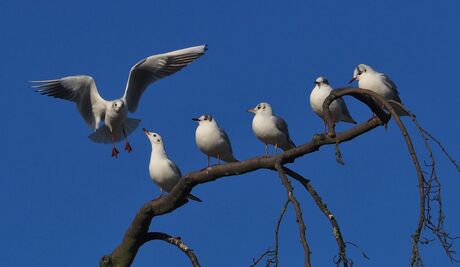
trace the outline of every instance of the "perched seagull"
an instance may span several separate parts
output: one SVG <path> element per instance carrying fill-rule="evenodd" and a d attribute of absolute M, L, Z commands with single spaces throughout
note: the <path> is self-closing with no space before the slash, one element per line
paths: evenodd
<path fill-rule="evenodd" d="M 221 159 L 227 162 L 237 162 L 232 153 L 232 149 L 230 141 L 227 134 L 223 129 L 219 127 L 216 120 L 210 115 L 205 114 L 197 118 L 193 118 L 191 119 L 198 122 L 198 126 L 195 133 L 196 143 L 198 147 L 202 152 L 208 156 L 208 168 L 210 165 L 210 158 L 211 156 L 218 159 L 218 164 Z"/>
<path fill-rule="evenodd" d="M 175 73 L 185 67 L 203 54 L 207 48 L 206 45 L 197 46 L 148 57 L 135 64 L 131 69 L 125 91 L 124 95 L 118 99 L 109 101 L 104 99 L 100 96 L 93 77 L 81 75 L 65 77 L 60 79 L 36 81 L 31 81 L 36 84 L 31 87 L 38 88 L 36 91 L 42 94 L 75 102 L 81 115 L 86 122 L 95 132 L 88 137 L 96 143 L 113 143 L 112 157 L 117 157 L 119 152 L 114 145 L 124 138 L 126 139 L 125 150 L 131 153 L 132 149 L 127 138 L 139 125 L 140 120 L 127 117 L 128 112 L 135 112 L 141 97 L 143 93 L 150 84 L 162 78 Z M 99 126 L 103 121 L 103 127 Z"/>
<path fill-rule="evenodd" d="M 164 148 L 164 144 L 162 139 L 160 135 L 149 131 L 144 128 L 143 131 L 147 136 L 151 143 L 152 149 L 150 161 L 149 166 L 149 171 L 151 179 L 160 187 L 161 194 L 162 196 L 164 191 L 169 193 L 180 180 L 182 176 L 181 172 L 177 165 L 169 159 Z M 188 193 L 187 198 L 201 202 L 200 199 Z"/>
<path fill-rule="evenodd" d="M 295 147 L 295 145 L 289 136 L 288 126 L 286 122 L 281 118 L 274 115 L 271 107 L 268 103 L 262 102 L 252 109 L 250 109 L 247 111 L 255 114 L 253 119 L 252 124 L 253 131 L 257 138 L 263 142 L 266 146 L 266 154 L 268 157 L 268 144 L 271 144 L 275 146 L 275 154 L 278 147 L 281 147 L 284 151 Z"/>
<path fill-rule="evenodd" d="M 363 64 L 358 64 L 354 70 L 353 77 L 349 83 L 351 83 L 355 80 L 358 80 L 358 87 L 361 88 L 370 90 L 378 94 L 387 100 L 392 100 L 401 104 L 402 106 L 402 102 L 399 96 L 399 93 L 395 84 L 388 76 L 382 73 L 377 72 L 371 67 L 367 65 Z M 399 116 L 407 116 L 410 115 L 396 104 L 392 104 L 393 109 L 396 111 Z"/>
<path fill-rule="evenodd" d="M 323 118 L 323 103 L 333 90 L 328 81 L 326 77 L 318 77 L 315 81 L 315 86 L 312 91 L 310 95 L 310 104 L 314 112 L 321 118 Z M 356 124 L 356 122 L 351 116 L 349 112 L 346 104 L 344 100 L 340 98 L 338 98 L 331 103 L 329 107 L 332 115 L 332 121 L 337 122 L 342 121 L 351 123 Z M 323 119 L 324 123 L 324 130 L 326 133 L 326 123 Z"/>

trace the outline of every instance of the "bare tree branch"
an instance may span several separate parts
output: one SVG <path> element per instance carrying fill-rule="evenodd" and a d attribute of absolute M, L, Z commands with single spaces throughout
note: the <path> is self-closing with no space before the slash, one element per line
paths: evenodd
<path fill-rule="evenodd" d="M 285 173 L 279 161 L 276 161 L 275 165 L 275 169 L 277 170 L 282 182 L 286 189 L 288 197 L 290 201 L 294 206 L 296 214 L 296 220 L 299 226 L 300 239 L 304 252 L 304 267 L 311 267 L 311 261 L 310 257 L 311 253 L 308 243 L 306 240 L 306 234 L 305 236 L 306 227 L 303 220 L 300 204 L 297 200 L 294 195 L 292 186 Z"/>
<path fill-rule="evenodd" d="M 421 262 L 418 245 L 421 233 L 425 220 L 425 204 L 426 198 L 424 184 L 426 182 L 422 171 L 414 148 L 410 137 L 398 114 L 394 110 L 391 104 L 381 96 L 370 90 L 358 88 L 359 89 L 349 88 L 342 88 L 334 91 L 325 99 L 323 106 L 324 116 L 329 128 L 329 134 L 331 137 L 335 136 L 335 126 L 330 113 L 329 106 L 335 99 L 346 95 L 350 95 L 360 100 L 364 97 L 365 98 L 361 100 L 366 103 L 379 118 L 384 121 L 388 116 L 382 108 L 378 108 L 378 102 L 389 112 L 396 122 L 405 140 L 410 155 L 418 176 L 419 196 L 419 219 L 418 224 L 414 233 L 412 236 L 413 241 L 412 244 L 412 251 L 409 266 L 413 266 L 416 262 Z M 376 101 L 367 102 L 369 97 L 375 99 Z"/>
<path fill-rule="evenodd" d="M 138 240 L 142 240 L 147 232 L 153 218 L 171 212 L 180 207 L 188 202 L 186 196 L 192 189 L 195 185 L 214 181 L 222 177 L 239 175 L 261 169 L 273 169 L 277 158 L 257 157 L 243 161 L 214 166 L 205 169 L 200 171 L 190 173 L 183 177 L 180 181 L 166 197 L 155 199 L 147 203 L 139 210 L 125 234 L 121 244 L 109 255 L 103 256 L 100 261 L 100 267 L 110 266 L 123 267 L 130 265 L 134 259 L 139 248 L 143 244 Z M 319 135 L 315 135 L 311 141 L 297 147 L 284 152 L 279 155 L 280 164 L 282 165 L 304 155 L 317 151 L 321 146 L 344 142 L 351 140 L 383 124 L 379 118 L 374 118 L 343 132 L 339 133 L 333 138 L 323 134 Z"/>
<path fill-rule="evenodd" d="M 274 264 L 274 267 L 276 267 L 278 266 L 279 258 L 278 260 L 279 250 L 279 230 L 282 220 L 287 209 L 289 202 L 290 204 L 290 200 L 288 197 L 286 201 L 284 204 L 282 209 L 278 220 L 275 229 L 275 244 L 274 255 L 272 260 Z"/>
<path fill-rule="evenodd" d="M 197 258 L 192 249 L 191 249 L 182 241 L 180 237 L 173 237 L 165 233 L 157 232 L 150 232 L 145 235 L 143 242 L 144 243 L 154 240 L 161 240 L 174 245 L 184 252 L 186 255 L 190 260 L 193 267 L 200 267 L 200 265 Z"/>
<path fill-rule="evenodd" d="M 424 186 L 425 180 L 412 144 L 404 125 L 389 103 L 380 96 L 369 90 L 353 88 L 343 88 L 332 92 L 323 104 L 324 116 L 329 128 L 329 135 L 315 135 L 311 141 L 297 147 L 284 152 L 276 157 L 257 157 L 243 161 L 210 167 L 200 171 L 190 173 L 185 176 L 181 180 L 167 196 L 162 198 L 153 200 L 148 203 L 139 211 L 125 235 L 121 244 L 109 255 L 102 257 L 100 266 L 130 266 L 140 246 L 153 218 L 170 212 L 187 203 L 186 195 L 191 192 L 192 188 L 199 184 L 211 182 L 223 177 L 239 175 L 261 169 L 272 169 L 292 162 L 297 158 L 316 151 L 323 145 L 336 144 L 351 140 L 381 125 L 385 125 L 391 117 L 395 119 L 406 141 L 411 158 L 417 171 L 420 195 L 420 210 L 419 223 L 413 236 L 412 250 L 410 266 L 421 260 L 418 250 L 421 231 L 425 221 L 425 195 Z M 336 133 L 334 123 L 331 119 L 329 106 L 335 99 L 345 95 L 351 95 L 367 105 L 377 116 L 344 132 Z M 391 113 L 386 113 L 383 107 Z M 282 177 L 286 175 L 279 171 Z"/>
<path fill-rule="evenodd" d="M 283 167 L 284 171 L 291 177 L 301 183 L 310 194 L 317 205 L 319 209 L 320 209 L 330 222 L 333 228 L 334 237 L 336 240 L 339 250 L 339 259 L 337 260 L 337 264 L 343 263 L 344 267 L 348 267 L 349 261 L 346 255 L 346 246 L 343 239 L 339 226 L 334 215 L 330 211 L 325 203 L 324 203 L 319 195 L 313 187 L 310 182 L 310 181 L 294 171 L 286 167 Z"/>

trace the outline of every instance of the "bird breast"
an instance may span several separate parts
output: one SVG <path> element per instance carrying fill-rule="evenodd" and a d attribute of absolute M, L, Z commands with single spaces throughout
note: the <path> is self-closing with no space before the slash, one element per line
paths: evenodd
<path fill-rule="evenodd" d="M 106 125 L 113 131 L 119 128 L 123 127 L 123 123 L 124 123 L 127 117 L 127 109 L 124 107 L 117 111 L 116 111 L 111 107 L 107 109 L 104 120 L 105 125 Z"/>
<path fill-rule="evenodd" d="M 257 138 L 266 143 L 273 144 L 279 144 L 281 139 L 285 138 L 284 134 L 276 127 L 275 120 L 273 116 L 256 115 L 253 120 L 252 126 L 255 134 Z"/>
<path fill-rule="evenodd" d="M 217 156 L 217 154 L 221 154 L 225 150 L 227 145 L 225 141 L 222 137 L 220 133 L 220 129 L 214 125 L 200 125 L 196 131 L 196 143 L 199 149 L 204 153 L 208 155 L 213 155 Z"/>
<path fill-rule="evenodd" d="M 173 168 L 172 169 L 168 160 L 153 159 L 150 163 L 149 168 L 150 176 L 153 181 L 166 192 L 169 192 L 181 178 L 179 174 L 175 172 Z"/>

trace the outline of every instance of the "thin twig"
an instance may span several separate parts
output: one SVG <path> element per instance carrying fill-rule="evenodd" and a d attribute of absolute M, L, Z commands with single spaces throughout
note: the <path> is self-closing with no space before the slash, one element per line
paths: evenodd
<path fill-rule="evenodd" d="M 309 246 L 307 242 L 305 233 L 306 227 L 303 220 L 301 208 L 299 203 L 294 195 L 292 186 L 285 173 L 278 159 L 275 164 L 275 169 L 277 170 L 281 180 L 286 189 L 288 197 L 290 201 L 294 206 L 296 214 L 296 220 L 299 226 L 300 240 L 304 251 L 304 255 L 305 259 L 304 264 L 305 267 L 311 267 L 310 255 L 311 253 Z"/>
<path fill-rule="evenodd" d="M 339 252 L 339 259 L 336 264 L 342 262 L 344 267 L 347 267 L 349 263 L 349 260 L 346 255 L 346 246 L 344 241 L 338 224 L 334 215 L 330 211 L 310 182 L 310 180 L 304 177 L 298 173 L 284 166 L 283 169 L 286 173 L 288 175 L 302 184 L 305 188 L 310 194 L 318 207 L 323 213 L 327 218 L 331 224 L 333 228 L 333 234 L 338 246 Z"/>
<path fill-rule="evenodd" d="M 256 259 L 253 259 L 253 263 L 249 266 L 251 267 L 255 267 L 265 256 L 269 256 L 273 255 L 274 251 L 269 249 L 268 249 Z M 269 266 L 268 264 L 267 266 Z"/>
<path fill-rule="evenodd" d="M 187 255 L 187 256 L 190 260 L 193 267 L 200 267 L 199 261 L 198 260 L 192 249 L 191 249 L 182 241 L 180 237 L 173 237 L 165 233 L 159 232 L 151 232 L 147 233 L 143 241 L 143 243 L 150 242 L 148 241 L 155 240 L 161 240 L 176 246 L 177 247 Z"/>
<path fill-rule="evenodd" d="M 276 267 L 278 266 L 279 244 L 279 230 L 282 220 L 287 209 L 289 203 L 291 202 L 289 198 L 288 198 L 284 204 L 282 209 L 278 220 L 275 229 L 275 245 L 274 254 L 271 262 L 275 265 L 273 266 Z"/>
<path fill-rule="evenodd" d="M 423 140 L 430 159 L 430 163 L 425 165 L 431 168 L 430 173 L 430 178 L 425 183 L 425 195 L 427 196 L 425 199 L 425 225 L 438 239 L 446 254 L 452 262 L 460 262 L 454 256 L 455 252 L 452 248 L 453 242 L 458 237 L 453 237 L 449 234 L 448 234 L 444 228 L 444 216 L 442 204 L 441 183 L 436 171 L 436 163 L 432 149 L 429 143 L 430 139 L 435 141 L 440 146 L 444 153 L 454 165 L 458 168 L 455 161 L 447 152 L 439 141 L 426 131 L 407 108 L 395 101 L 390 102 L 397 105 L 402 109 L 407 112 L 416 126 Z M 432 209 L 432 203 L 438 206 L 437 222 L 433 222 L 431 213 Z M 429 244 L 428 239 L 423 244 Z M 421 263 L 421 260 L 417 261 Z"/>

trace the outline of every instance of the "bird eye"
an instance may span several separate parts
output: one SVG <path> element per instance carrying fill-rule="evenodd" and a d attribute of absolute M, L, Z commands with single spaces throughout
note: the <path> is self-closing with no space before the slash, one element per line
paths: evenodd
<path fill-rule="evenodd" d="M 262 107 L 258 106 L 257 105 L 257 109 L 260 109 Z"/>
<path fill-rule="evenodd" d="M 204 120 L 208 120 L 208 118 L 206 117 L 204 117 Z"/>
<path fill-rule="evenodd" d="M 152 135 L 155 137 L 156 137 L 156 134 Z"/>

